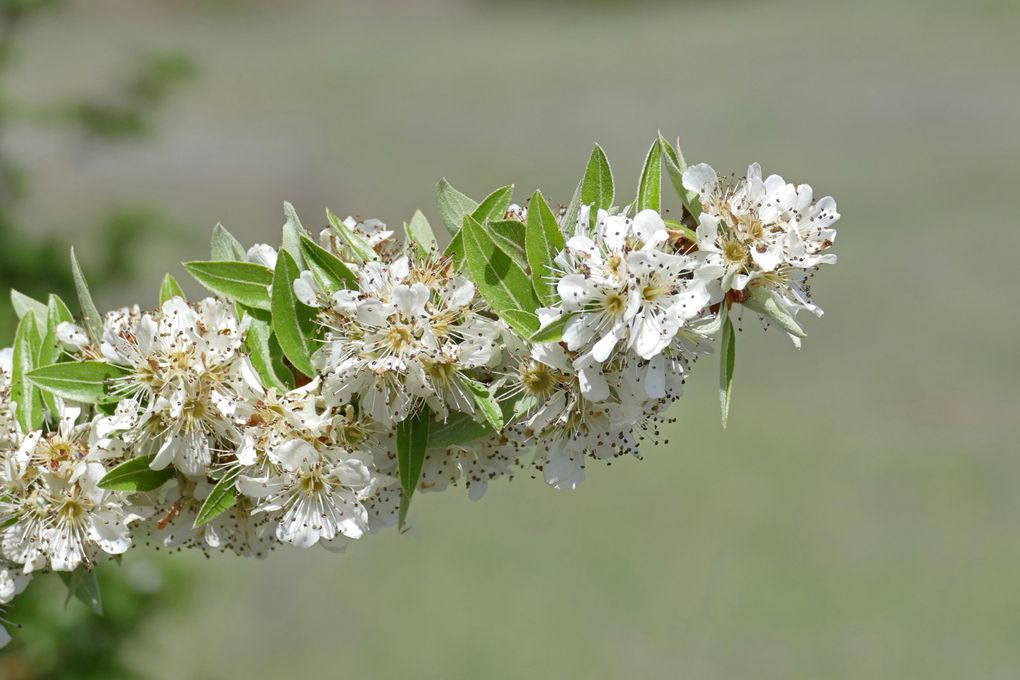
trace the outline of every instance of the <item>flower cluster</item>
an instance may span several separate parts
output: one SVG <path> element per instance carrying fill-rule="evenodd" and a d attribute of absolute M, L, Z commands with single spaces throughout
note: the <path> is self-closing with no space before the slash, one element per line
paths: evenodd
<path fill-rule="evenodd" d="M 530 468 L 557 490 L 577 487 L 591 461 L 638 453 L 641 440 L 656 436 L 696 359 L 723 337 L 723 376 L 732 375 L 732 314 L 745 307 L 800 341 L 799 310 L 820 314 L 806 283 L 820 265 L 831 263 L 836 209 L 831 197 L 815 201 L 810 187 L 763 176 L 756 164 L 740 180 L 724 181 L 706 164 L 682 168 L 682 157 L 661 139 L 652 146 L 634 205 L 616 208 L 606 158 L 597 147 L 573 202 L 556 213 L 537 191 L 525 208 L 511 203 L 510 186 L 477 203 L 441 181 L 438 193 L 448 246 L 418 212 L 400 236 L 377 220 L 336 219 L 318 235 L 307 232 L 288 205 L 282 248 L 259 244 L 247 251 L 221 227 L 214 234 L 214 260 L 186 264 L 190 274 L 217 296 L 190 303 L 172 276 L 164 279 L 159 310 L 127 308 L 99 315 L 83 285 L 79 291 L 84 314 L 75 320 L 56 296 L 26 308 L 13 347 L 0 353 L 0 604 L 9 602 L 36 572 L 75 572 L 79 585 L 99 559 L 121 554 L 138 542 L 173 549 L 224 550 L 261 557 L 280 544 L 341 550 L 351 541 L 405 520 L 412 494 L 462 485 L 477 499 L 491 481 Z M 676 221 L 663 211 L 659 195 L 659 157 L 663 157 L 683 206 Z M 731 384 L 724 379 L 724 412 Z"/>

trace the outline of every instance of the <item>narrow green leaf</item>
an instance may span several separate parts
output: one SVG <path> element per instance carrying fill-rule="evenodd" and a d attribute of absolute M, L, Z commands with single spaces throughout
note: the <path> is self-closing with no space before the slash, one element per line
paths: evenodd
<path fill-rule="evenodd" d="M 520 335 L 525 338 L 529 337 L 539 330 L 540 322 L 536 314 L 522 310 L 508 309 L 499 313 L 500 317 L 515 331 Z"/>
<path fill-rule="evenodd" d="M 679 148 L 679 139 L 675 149 L 659 134 L 659 144 L 663 154 L 669 178 L 682 203 L 689 213 L 696 219 L 700 218 L 701 210 L 700 200 L 696 192 L 688 191 L 683 185 L 682 177 L 687 168 L 687 164 Z"/>
<path fill-rule="evenodd" d="M 27 313 L 21 318 L 16 331 L 13 349 L 13 364 L 11 394 L 11 399 L 16 405 L 16 416 L 24 434 L 42 427 L 43 417 L 42 400 L 37 388 L 25 377 L 30 375 L 41 344 L 37 329 L 36 317 L 34 313 Z"/>
<path fill-rule="evenodd" d="M 60 345 L 56 332 L 60 322 L 73 322 L 73 318 L 65 303 L 56 294 L 51 294 L 48 298 L 46 328 L 46 332 L 39 348 L 35 363 L 37 367 L 45 366 L 55 363 L 60 355 Z M 41 389 L 42 398 L 46 407 L 54 414 L 59 410 L 55 394 Z"/>
<path fill-rule="evenodd" d="M 577 314 L 576 312 L 570 312 L 562 315 L 557 319 L 549 324 L 542 327 L 529 338 L 534 343 L 541 343 L 560 342 L 566 327 L 570 320 L 574 318 Z"/>
<path fill-rule="evenodd" d="M 356 257 L 362 262 L 377 260 L 379 256 L 370 245 L 363 238 L 350 228 L 336 215 L 331 210 L 327 209 L 327 218 L 334 231 L 340 238 L 351 250 Z"/>
<path fill-rule="evenodd" d="M 436 238 L 427 219 L 420 210 L 416 210 L 409 223 L 405 223 L 405 229 L 409 243 L 413 244 L 421 258 L 426 258 L 432 253 L 437 251 L 437 245 Z"/>
<path fill-rule="evenodd" d="M 493 430 L 498 431 L 502 430 L 504 424 L 503 415 L 498 401 L 486 386 L 479 382 L 466 378 L 462 378 L 464 384 L 472 394 L 476 404 L 486 421 Z"/>
<path fill-rule="evenodd" d="M 647 154 L 639 180 L 637 197 L 635 203 L 635 213 L 648 209 L 661 213 L 661 158 L 662 148 L 658 137 L 652 144 Z"/>
<path fill-rule="evenodd" d="M 196 261 L 183 264 L 187 271 L 200 283 L 212 292 L 250 307 L 266 310 L 271 310 L 271 304 L 268 287 L 273 283 L 273 271 L 260 264 L 244 262 L 218 261 Z"/>
<path fill-rule="evenodd" d="M 720 370 L 720 397 L 722 424 L 724 429 L 727 424 L 731 398 L 735 359 L 735 335 L 731 320 L 727 314 L 723 325 Z"/>
<path fill-rule="evenodd" d="M 602 148 L 596 144 L 591 155 L 581 184 L 580 199 L 581 204 L 591 206 L 591 225 L 595 224 L 598 209 L 608 210 L 612 207 L 614 198 L 614 184 L 611 169 L 607 158 Z"/>
<path fill-rule="evenodd" d="M 527 271 L 530 267 L 527 256 L 525 243 L 526 237 L 526 227 L 522 222 L 515 220 L 498 220 L 482 223 L 488 230 L 490 236 L 498 247 L 515 261 L 522 270 Z"/>
<path fill-rule="evenodd" d="M 9 292 L 12 305 L 18 319 L 22 319 L 26 313 L 33 313 L 36 318 L 36 327 L 40 332 L 46 328 L 47 316 L 47 306 L 41 302 L 19 292 L 13 289 Z"/>
<path fill-rule="evenodd" d="M 288 250 L 281 250 L 278 256 L 272 290 L 272 328 L 285 355 L 296 369 L 306 376 L 314 375 L 311 360 L 310 339 L 314 328 L 312 322 L 314 310 L 297 300 L 292 284 L 300 275 L 300 271 Z"/>
<path fill-rule="evenodd" d="M 112 391 L 111 381 L 127 375 L 129 371 L 118 366 L 98 361 L 74 361 L 53 364 L 36 368 L 26 375 L 31 383 L 60 397 L 73 401 L 92 404 L 105 404 L 118 402 L 122 397 Z"/>
<path fill-rule="evenodd" d="M 403 493 L 399 511 L 399 526 L 403 528 L 412 497 L 419 481 L 428 444 L 432 415 L 430 410 L 426 405 L 418 414 L 399 423 L 397 427 L 397 446 L 399 474 Z"/>
<path fill-rule="evenodd" d="M 100 587 L 94 570 L 79 566 L 72 572 L 57 572 L 68 589 L 67 597 L 65 601 L 65 607 L 70 601 L 71 597 L 77 598 L 98 615 L 103 615 L 103 608 Z"/>
<path fill-rule="evenodd" d="M 293 205 L 285 200 L 283 206 L 285 217 L 285 222 L 282 228 L 282 249 L 290 253 L 301 270 L 305 268 L 301 246 L 302 238 L 308 235 L 300 220 Z"/>
<path fill-rule="evenodd" d="M 178 297 L 186 300 L 185 294 L 177 281 L 171 274 L 167 273 L 162 282 L 160 292 L 160 304 L 161 306 L 174 297 Z"/>
<path fill-rule="evenodd" d="M 160 470 L 152 470 L 150 466 L 156 455 L 150 455 L 133 458 L 111 469 L 99 482 L 97 486 L 109 490 L 132 492 L 143 492 L 157 489 L 176 474 L 172 465 Z"/>
<path fill-rule="evenodd" d="M 478 207 L 478 203 L 454 188 L 443 178 L 437 184 L 435 193 L 438 211 L 442 220 L 452 237 L 456 236 L 463 224 L 464 216 L 472 213 Z"/>
<path fill-rule="evenodd" d="M 513 185 L 507 185 L 494 191 L 490 194 L 472 211 L 471 216 L 477 221 L 482 224 L 488 221 L 494 221 L 503 219 L 512 201 Z"/>
<path fill-rule="evenodd" d="M 79 303 L 84 319 L 85 328 L 91 341 L 97 345 L 102 341 L 103 325 L 102 318 L 94 302 L 85 278 L 72 247 L 70 256 L 73 278 Z"/>
<path fill-rule="evenodd" d="M 553 213 L 541 192 L 536 190 L 531 199 L 529 206 L 525 240 L 527 258 L 530 266 L 533 284 L 540 300 L 545 304 L 549 304 L 554 300 L 555 287 L 551 278 L 553 259 L 565 246 L 564 237 Z"/>
<path fill-rule="evenodd" d="M 281 393 L 286 392 L 294 387 L 294 377 L 283 361 L 283 352 L 276 338 L 271 331 L 271 314 L 263 310 L 241 307 L 242 314 L 251 318 L 248 332 L 245 339 L 245 345 L 253 366 L 267 388 L 274 388 Z"/>
<path fill-rule="evenodd" d="M 517 263 L 498 247 L 487 232 L 477 220 L 471 216 L 467 216 L 463 227 L 464 235 L 465 256 L 474 281 L 482 295 L 497 314 L 507 310 L 521 310 L 532 313 L 540 304 L 532 286 L 530 278 Z"/>
<path fill-rule="evenodd" d="M 358 290 L 358 281 L 357 277 L 346 264 L 332 253 L 318 245 L 309 237 L 303 236 L 301 240 L 301 249 L 304 256 L 306 266 L 312 273 L 319 285 L 328 290 L 333 291 L 343 288 Z"/>
<path fill-rule="evenodd" d="M 211 259 L 214 261 L 236 261 L 243 262 L 247 261 L 247 252 L 241 243 L 220 223 L 214 226 L 211 238 Z"/>
<path fill-rule="evenodd" d="M 237 492 L 235 486 L 235 482 L 241 470 L 238 466 L 229 470 L 216 484 L 210 492 L 197 513 L 193 528 L 199 528 L 236 505 L 237 499 Z"/>
<path fill-rule="evenodd" d="M 489 424 L 484 422 L 479 422 L 468 413 L 450 413 L 445 422 L 434 422 L 431 426 L 427 447 L 436 449 L 465 444 L 483 437 L 493 434 L 493 430 Z"/>

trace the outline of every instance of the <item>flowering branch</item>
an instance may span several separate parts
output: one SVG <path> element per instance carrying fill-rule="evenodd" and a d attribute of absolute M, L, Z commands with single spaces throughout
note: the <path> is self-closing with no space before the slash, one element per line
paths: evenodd
<path fill-rule="evenodd" d="M 139 534 L 158 544 L 263 556 L 280 544 L 336 550 L 387 525 L 404 525 L 413 493 L 462 484 L 478 499 L 490 481 L 531 466 L 555 489 L 573 489 L 583 480 L 588 462 L 637 453 L 643 432 L 656 433 L 670 404 L 678 399 L 693 362 L 721 335 L 720 390 L 724 425 L 729 408 L 735 352 L 732 314 L 745 307 L 801 344 L 800 310 L 821 314 L 810 298 L 809 278 L 820 265 L 834 262 L 836 203 L 752 165 L 744 178 L 724 181 L 706 163 L 687 167 L 679 150 L 658 137 L 646 157 L 635 199 L 619 209 L 609 162 L 597 145 L 570 204 L 555 210 L 537 190 L 524 208 L 513 203 L 510 185 L 476 203 L 443 180 L 437 187 L 438 210 L 448 234 L 438 234 L 419 211 L 398 236 L 378 220 L 341 219 L 327 210 L 329 226 L 313 236 L 287 203 L 282 248 L 260 244 L 246 249 L 220 225 L 213 232 L 211 261 L 186 263 L 188 273 L 217 296 L 189 304 L 173 276 L 165 276 L 157 311 L 130 307 L 100 315 L 71 252 L 81 314 L 76 319 L 56 295 L 45 303 L 14 296 L 21 319 L 13 347 L 0 353 L 0 602 L 9 602 L 37 571 L 62 571 L 75 594 L 98 607 L 92 567 L 98 559 L 124 553 Z M 660 193 L 662 165 L 683 206 L 679 220 L 664 219 Z"/>

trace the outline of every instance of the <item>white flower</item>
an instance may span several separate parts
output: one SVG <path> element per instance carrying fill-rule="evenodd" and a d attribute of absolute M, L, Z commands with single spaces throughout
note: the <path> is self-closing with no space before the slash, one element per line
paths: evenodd
<path fill-rule="evenodd" d="M 241 478 L 238 488 L 246 495 L 262 499 L 255 512 L 278 513 L 276 535 L 280 541 L 305 548 L 320 542 L 330 542 L 339 535 L 357 539 L 368 530 L 368 514 L 361 502 L 361 493 L 371 488 L 372 476 L 368 466 L 358 456 L 339 449 L 332 449 L 321 452 L 307 441 L 295 439 L 282 444 L 268 452 L 270 461 L 277 466 L 276 473 L 263 479 Z"/>

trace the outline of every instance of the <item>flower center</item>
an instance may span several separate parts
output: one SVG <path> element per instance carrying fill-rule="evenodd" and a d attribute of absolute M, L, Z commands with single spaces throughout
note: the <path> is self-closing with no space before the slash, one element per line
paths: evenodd
<path fill-rule="evenodd" d="M 607 294 L 603 302 L 603 306 L 607 314 L 614 317 L 622 316 L 626 308 L 626 300 L 622 295 L 616 292 L 612 292 Z"/>
<path fill-rule="evenodd" d="M 411 342 L 413 337 L 409 329 L 406 326 L 400 325 L 390 329 L 386 335 L 385 341 L 392 351 L 399 353 L 407 345 Z"/>
<path fill-rule="evenodd" d="M 523 366 L 521 370 L 521 381 L 524 388 L 530 393 L 542 398 L 546 398 L 550 396 L 556 387 L 556 380 L 552 370 L 544 364 L 533 362 Z"/>

